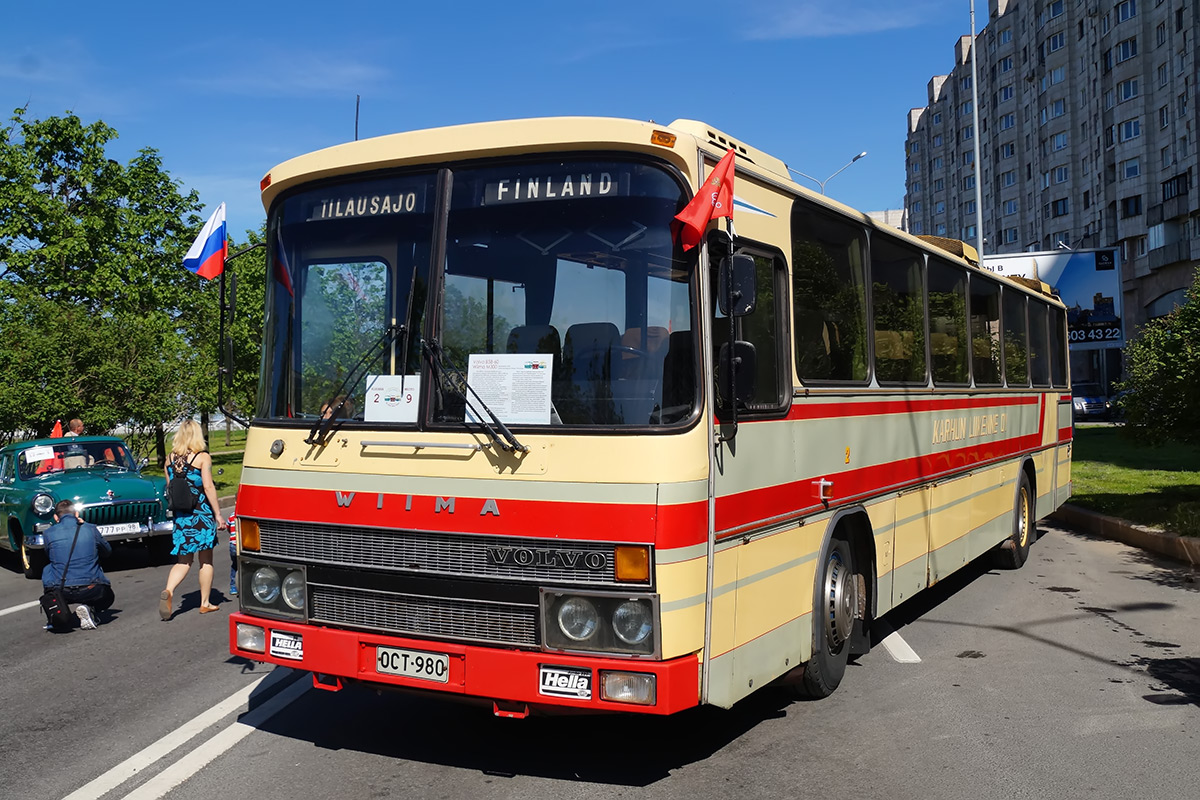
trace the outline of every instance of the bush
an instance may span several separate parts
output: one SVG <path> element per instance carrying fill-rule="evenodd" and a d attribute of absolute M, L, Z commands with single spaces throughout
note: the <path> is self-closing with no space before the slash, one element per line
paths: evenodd
<path fill-rule="evenodd" d="M 1151 321 L 1140 329 L 1136 337 L 1127 343 L 1125 350 L 1125 381 L 1117 386 L 1126 392 L 1121 401 L 1128 433 L 1150 443 L 1200 443 L 1200 372 L 1200 271 L 1196 277 L 1188 292 L 1185 303 L 1165 317 Z"/>

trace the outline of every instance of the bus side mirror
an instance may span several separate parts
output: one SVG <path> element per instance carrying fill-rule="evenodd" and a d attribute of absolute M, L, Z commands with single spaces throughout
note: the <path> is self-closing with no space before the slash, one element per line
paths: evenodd
<path fill-rule="evenodd" d="M 724 316 L 741 317 L 753 313 L 756 304 L 755 261 L 752 256 L 740 254 L 723 258 L 719 264 L 718 297 L 719 309 Z"/>
<path fill-rule="evenodd" d="M 754 397 L 755 391 L 756 363 L 756 352 L 753 344 L 746 341 L 735 341 L 731 347 L 729 343 L 722 344 L 719 352 L 717 368 L 718 372 L 716 384 L 723 393 L 732 391 L 733 402 L 727 397 L 720 398 L 726 406 L 743 403 Z"/>

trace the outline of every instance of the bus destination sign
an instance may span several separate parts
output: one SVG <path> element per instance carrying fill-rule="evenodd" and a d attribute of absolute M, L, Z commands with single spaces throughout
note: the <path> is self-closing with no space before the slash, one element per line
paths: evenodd
<path fill-rule="evenodd" d="M 545 175 L 521 175 L 489 181 L 485 186 L 483 205 L 490 206 L 517 203 L 585 198 L 614 197 L 628 194 L 630 179 L 629 173 L 618 173 L 615 177 L 610 171 L 590 171 L 574 173 Z"/>
<path fill-rule="evenodd" d="M 384 193 L 349 193 L 333 197 L 313 198 L 306 221 L 313 222 L 358 218 L 366 218 L 400 214 L 408 214 L 424 212 L 424 188 L 417 190 L 400 191 Z"/>

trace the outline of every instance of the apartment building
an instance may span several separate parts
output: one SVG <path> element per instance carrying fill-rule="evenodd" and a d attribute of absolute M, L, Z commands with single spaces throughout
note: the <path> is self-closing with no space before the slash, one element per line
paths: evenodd
<path fill-rule="evenodd" d="M 988 21 L 978 35 L 977 88 L 973 84 L 970 35 L 955 43 L 953 70 L 928 81 L 926 106 L 909 111 L 906 147 L 906 208 L 909 231 L 976 241 L 976 144 L 978 148 L 984 249 L 986 253 L 1113 247 L 1119 250 L 1127 335 L 1147 320 L 1165 314 L 1182 301 L 1200 256 L 1200 192 L 1195 188 L 1200 111 L 1195 97 L 1200 68 L 1195 44 L 1200 28 L 1195 0 L 990 0 Z M 972 117 L 977 94 L 979 131 Z"/>

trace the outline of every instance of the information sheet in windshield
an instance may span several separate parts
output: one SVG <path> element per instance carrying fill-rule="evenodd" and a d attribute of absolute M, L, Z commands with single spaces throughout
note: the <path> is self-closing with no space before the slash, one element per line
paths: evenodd
<path fill-rule="evenodd" d="M 420 375 L 368 375 L 367 380 L 364 407 L 364 420 L 371 422 L 390 422 L 415 423 L 417 419 L 417 400 L 420 388 Z"/>
<path fill-rule="evenodd" d="M 521 425 L 549 425 L 551 421 L 551 395 L 552 357 L 544 354 L 470 354 L 467 379 L 471 387 L 495 414 L 506 424 Z M 468 421 L 483 422 L 487 414 L 481 409 L 473 409 L 474 398 L 469 395 L 466 412 Z"/>

